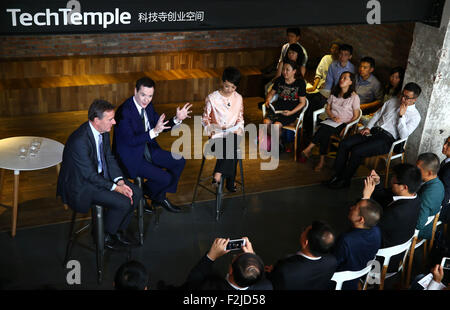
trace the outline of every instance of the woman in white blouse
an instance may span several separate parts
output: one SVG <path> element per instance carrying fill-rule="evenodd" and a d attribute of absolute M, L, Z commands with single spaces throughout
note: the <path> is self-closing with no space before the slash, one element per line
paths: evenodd
<path fill-rule="evenodd" d="M 239 70 L 233 67 L 226 67 L 222 76 L 222 85 L 221 89 L 215 91 L 206 97 L 204 110 L 202 118 L 202 123 L 206 132 L 212 141 L 213 145 L 211 149 L 213 151 L 217 150 L 216 146 L 221 145 L 223 148 L 223 154 L 216 154 L 217 160 L 214 170 L 212 184 L 219 187 L 222 174 L 225 178 L 227 191 L 236 192 L 235 177 L 238 158 L 237 157 L 237 150 L 244 132 L 244 113 L 242 96 L 236 92 L 241 76 Z M 233 149 L 226 149 L 228 139 L 233 139 Z"/>

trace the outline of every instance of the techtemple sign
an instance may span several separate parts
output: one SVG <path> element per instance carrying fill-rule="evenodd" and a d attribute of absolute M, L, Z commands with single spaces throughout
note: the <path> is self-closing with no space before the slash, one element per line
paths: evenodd
<path fill-rule="evenodd" d="M 238 0 L 219 1 L 209 0 L 173 0 L 159 1 L 137 0 L 118 1 L 104 0 L 58 0 L 48 1 L 24 0 L 8 0 L 0 2 L 0 34 L 5 35 L 32 34 L 91 33 L 118 32 L 181 31 L 226 29 L 302 26 L 329 25 L 394 23 L 405 22 L 423 22 L 439 27 L 445 0 L 370 0 L 366 1 L 356 0 L 346 0 L 344 4 L 331 0 L 281 0 L 277 1 L 253 0 L 242 1 Z"/>

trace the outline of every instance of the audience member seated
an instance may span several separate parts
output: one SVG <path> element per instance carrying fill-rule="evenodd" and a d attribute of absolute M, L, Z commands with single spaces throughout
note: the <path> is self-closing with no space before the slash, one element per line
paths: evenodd
<path fill-rule="evenodd" d="M 278 67 L 277 72 L 273 80 L 274 81 L 279 77 L 282 75 L 282 71 L 284 63 L 289 60 L 296 62 L 299 68 L 301 68 L 301 66 L 305 57 L 305 56 L 301 47 L 297 44 L 291 44 L 288 49 L 286 54 L 282 61 L 280 62 Z"/>
<path fill-rule="evenodd" d="M 213 272 L 213 266 L 215 261 L 220 257 L 230 252 L 226 247 L 230 239 L 216 238 L 207 254 L 204 255 L 197 264 L 190 272 L 186 282 L 181 288 L 191 290 L 272 290 L 272 284 L 265 277 L 264 264 L 261 258 L 255 254 L 251 243 L 247 237 L 243 237 L 245 244 L 242 248 L 242 252 L 234 257 L 232 262 L 229 267 L 229 271 L 225 278 Z"/>
<path fill-rule="evenodd" d="M 319 89 L 323 88 L 328 72 L 329 67 L 333 61 L 338 60 L 339 56 L 339 50 L 340 44 L 337 40 L 331 43 L 330 54 L 323 56 L 316 69 L 315 77 L 312 85 L 306 89 L 308 93 L 312 93 Z"/>
<path fill-rule="evenodd" d="M 222 153 L 221 158 L 217 158 L 214 170 L 212 183 L 217 186 L 220 182 L 222 174 L 226 177 L 226 189 L 231 192 L 236 192 L 235 179 L 236 170 L 238 159 L 237 154 L 237 150 L 244 132 L 244 109 L 242 96 L 236 92 L 241 76 L 239 70 L 233 67 L 229 67 L 224 70 L 222 77 L 222 88 L 210 94 L 206 97 L 204 110 L 202 118 L 202 123 L 213 144 L 212 151 L 216 150 L 215 145 L 221 145 Z M 227 139 L 233 139 L 233 150 L 227 150 Z"/>
<path fill-rule="evenodd" d="M 419 112 L 414 105 L 421 92 L 421 88 L 416 83 L 409 83 L 405 85 L 401 98 L 393 98 L 385 103 L 374 115 L 366 126 L 360 133 L 346 138 L 340 142 L 335 163 L 335 171 L 334 175 L 325 185 L 335 189 L 348 187 L 352 177 L 356 172 L 364 158 L 388 153 L 394 141 L 406 138 L 416 129 L 421 119 Z"/>
<path fill-rule="evenodd" d="M 421 175 L 420 171 L 416 166 L 409 164 L 398 164 L 392 168 L 393 174 L 391 180 L 391 189 L 384 189 L 380 183 L 380 178 L 376 172 L 372 170 L 370 175 L 366 179 L 364 183 L 363 199 L 370 199 L 371 197 L 383 207 L 383 214 L 378 224 L 382 235 L 382 248 L 390 247 L 402 244 L 409 240 L 414 234 L 420 209 L 421 201 L 417 194 L 416 195 L 421 183 Z M 398 265 L 402 258 L 403 253 L 392 257 L 389 265 L 388 272 L 392 272 L 397 271 Z M 381 260 L 383 258 L 376 258 Z"/>
<path fill-rule="evenodd" d="M 377 224 L 382 214 L 382 208 L 377 202 L 371 199 L 360 199 L 357 203 L 350 208 L 348 218 L 352 225 L 351 230 L 339 236 L 336 243 L 334 254 L 337 260 L 337 271 L 358 271 L 366 267 L 368 262 L 374 259 L 377 252 L 381 245 L 381 232 Z M 354 280 L 344 282 L 342 289 L 358 290 L 358 279 Z"/>
<path fill-rule="evenodd" d="M 180 208 L 170 202 L 165 193 L 176 193 L 178 182 L 185 165 L 185 161 L 183 157 L 176 158 L 171 152 L 163 150 L 155 139 L 163 132 L 170 130 L 189 116 L 191 104 L 187 103 L 181 108 L 177 107 L 175 117 L 165 121 L 165 114 L 160 115 L 156 112 L 152 102 L 155 90 L 155 82 L 146 76 L 136 81 L 136 86 L 134 90 L 134 96 L 129 97 L 119 108 L 117 122 L 114 132 L 115 146 L 116 152 L 123 166 L 127 171 L 130 178 L 141 177 L 147 179 L 143 186 L 144 192 L 151 198 L 153 206 L 161 206 L 171 212 L 181 212 Z M 153 212 L 146 208 L 146 212 Z"/>
<path fill-rule="evenodd" d="M 309 105 L 308 109 L 305 113 L 303 124 L 303 138 L 304 136 L 309 142 L 313 133 L 313 112 L 318 109 L 322 108 L 326 100 L 318 91 L 324 87 L 329 67 L 333 61 L 338 60 L 339 56 L 340 41 L 337 40 L 331 43 L 330 54 L 323 57 L 317 67 L 315 77 L 312 85 L 307 82 L 307 96 L 306 96 L 309 101 Z"/>
<path fill-rule="evenodd" d="M 282 69 L 278 69 L 281 67 L 290 45 L 295 44 L 301 47 L 302 51 L 303 51 L 304 57 L 300 65 L 300 72 L 302 77 L 304 77 L 306 70 L 306 64 L 308 60 L 308 56 L 307 52 L 303 46 L 299 43 L 301 36 L 301 32 L 299 28 L 288 28 L 286 31 L 287 35 L 288 43 L 284 44 L 281 50 L 281 52 L 277 68 L 277 71 Z"/>
<path fill-rule="evenodd" d="M 104 219 L 105 241 L 105 248 L 114 249 L 121 246 L 129 246 L 136 242 L 133 238 L 127 236 L 126 231 L 135 207 L 143 197 L 140 189 L 125 178 L 110 148 L 110 131 L 115 122 L 115 115 L 114 106 L 105 100 L 94 100 L 88 111 L 88 121 L 84 123 L 69 136 L 64 148 L 62 163 L 57 185 L 57 196 L 61 196 L 63 202 L 75 211 L 81 213 L 88 213 L 93 204 L 98 204 L 106 209 Z"/>
<path fill-rule="evenodd" d="M 384 95 L 382 86 L 378 79 L 372 74 L 375 68 L 375 60 L 370 57 L 363 57 L 360 61 L 359 69 L 358 71 L 359 73 L 356 78 L 356 91 L 360 98 L 361 108 L 364 114 L 367 114 L 377 110 L 381 103 Z"/>
<path fill-rule="evenodd" d="M 442 149 L 442 153 L 447 157 L 441 162 L 440 169 L 438 175 L 440 179 L 444 186 L 445 190 L 444 198 L 442 204 L 442 208 L 439 220 L 445 223 L 450 223 L 450 213 L 449 215 L 450 209 L 450 135 L 445 141 Z"/>
<path fill-rule="evenodd" d="M 396 67 L 390 70 L 389 82 L 386 86 L 384 90 L 384 96 L 383 103 L 389 100 L 394 97 L 397 97 L 400 93 L 403 83 L 404 79 L 405 71 L 402 67 Z"/>
<path fill-rule="evenodd" d="M 330 227 L 323 222 L 315 221 L 302 232 L 300 239 L 300 243 L 301 247 L 300 251 L 293 255 L 278 261 L 274 267 L 268 266 L 267 271 L 269 272 L 268 277 L 272 283 L 275 290 L 326 290 L 333 275 L 336 269 L 336 258 L 329 253 L 334 243 L 335 236 Z"/>
<path fill-rule="evenodd" d="M 413 290 L 448 290 L 450 284 L 447 283 L 447 287 L 446 285 L 442 283 L 444 278 L 444 268 L 440 264 L 436 264 L 432 269 L 431 271 L 431 275 L 427 275 L 432 278 L 430 280 L 425 286 L 419 283 L 426 275 L 422 274 L 417 276 L 415 281 L 412 284 L 410 289 Z"/>
<path fill-rule="evenodd" d="M 341 74 L 346 71 L 350 72 L 355 73 L 355 67 L 350 61 L 352 57 L 353 49 L 352 45 L 345 44 L 341 44 L 339 50 L 339 56 L 338 60 L 333 61 L 329 67 L 325 83 L 324 89 L 330 91 L 339 81 Z"/>
<path fill-rule="evenodd" d="M 391 189 L 384 189 L 381 184 L 379 175 L 373 169 L 364 182 L 363 199 L 373 199 L 379 203 L 383 208 L 383 214 L 378 224 L 381 230 L 382 236 L 382 248 L 389 247 L 401 244 L 407 241 L 413 236 L 416 226 L 420 210 L 421 201 L 417 194 L 416 194 L 421 184 L 421 172 L 416 166 L 409 164 L 398 164 L 392 168 L 393 174 L 391 178 Z"/>
<path fill-rule="evenodd" d="M 273 87 L 266 98 L 265 102 L 267 113 L 263 123 L 268 125 L 273 124 L 276 126 L 276 133 L 270 133 L 281 135 L 281 130 L 282 126 L 290 125 L 295 122 L 306 103 L 306 85 L 304 79 L 297 76 L 298 64 L 288 59 L 283 65 L 282 76 L 276 79 Z M 276 93 L 278 96 L 278 100 L 271 104 L 275 110 L 274 112 L 269 106 L 270 101 Z"/>
<path fill-rule="evenodd" d="M 433 216 L 439 212 L 444 198 L 444 187 L 437 175 L 440 165 L 439 157 L 433 153 L 424 153 L 419 155 L 416 164 L 416 166 L 420 169 L 423 183 L 418 192 L 418 195 L 421 200 L 421 206 L 416 229 L 420 231 L 418 238 L 431 240 L 432 232 L 433 222 L 425 226 L 429 216 Z"/>
<path fill-rule="evenodd" d="M 137 261 L 130 261 L 121 265 L 116 272 L 113 285 L 116 290 L 147 290 L 148 286 L 149 276 L 145 267 L 143 264 Z"/>
<path fill-rule="evenodd" d="M 318 130 L 314 135 L 312 141 L 308 146 L 301 154 L 300 161 L 303 161 L 311 155 L 311 151 L 314 146 L 320 144 L 320 161 L 314 170 L 318 172 L 322 169 L 328 149 L 331 135 L 340 135 L 342 130 L 344 130 L 347 124 L 355 120 L 359 117 L 360 101 L 359 97 L 355 92 L 355 75 L 350 72 L 342 72 L 339 83 L 335 86 L 328 100 L 328 104 L 326 108 L 326 112 L 328 116 L 327 120 L 323 121 Z"/>

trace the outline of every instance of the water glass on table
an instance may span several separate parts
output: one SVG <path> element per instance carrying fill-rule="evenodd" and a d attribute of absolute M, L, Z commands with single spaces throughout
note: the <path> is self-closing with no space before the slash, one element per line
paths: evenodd
<path fill-rule="evenodd" d="M 35 156 L 37 155 L 41 146 L 41 139 L 36 138 L 34 139 L 33 139 L 30 145 L 30 156 L 34 157 Z"/>
<path fill-rule="evenodd" d="M 28 145 L 20 145 L 19 148 L 19 158 L 24 159 L 27 157 L 28 151 Z"/>

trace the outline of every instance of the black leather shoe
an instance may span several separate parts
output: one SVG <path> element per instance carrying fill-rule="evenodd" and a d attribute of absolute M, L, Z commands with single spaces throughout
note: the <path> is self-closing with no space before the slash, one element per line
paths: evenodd
<path fill-rule="evenodd" d="M 181 212 L 181 209 L 177 206 L 172 204 L 168 199 L 164 199 L 164 200 L 157 202 L 154 203 L 157 205 L 159 205 L 166 209 L 166 210 L 170 212 L 177 213 Z"/>
<path fill-rule="evenodd" d="M 233 185 L 226 184 L 226 189 L 229 190 L 227 191 L 232 193 L 237 192 L 237 188 L 236 185 L 233 184 Z"/>
<path fill-rule="evenodd" d="M 104 239 L 105 237 L 104 246 L 104 247 L 109 249 L 114 250 L 118 249 L 119 247 L 117 239 L 113 237 L 114 236 L 110 234 L 105 232 Z"/>
<path fill-rule="evenodd" d="M 322 185 L 328 186 L 333 183 L 337 182 L 339 179 L 338 177 L 334 176 L 332 178 L 326 181 L 322 182 Z"/>
<path fill-rule="evenodd" d="M 328 187 L 331 189 L 339 189 L 346 188 L 350 186 L 350 182 L 348 180 L 342 179 L 340 180 L 338 180 L 329 184 Z"/>
<path fill-rule="evenodd" d="M 148 204 L 146 200 L 145 199 L 144 209 L 144 213 L 151 214 L 155 213 L 154 212 L 154 209 L 150 206 Z"/>
<path fill-rule="evenodd" d="M 132 240 L 125 232 L 119 231 L 113 236 L 117 240 L 119 244 L 126 247 L 137 244 L 136 240 Z"/>

